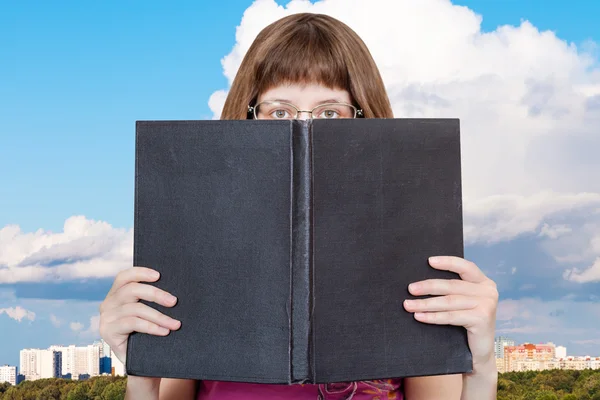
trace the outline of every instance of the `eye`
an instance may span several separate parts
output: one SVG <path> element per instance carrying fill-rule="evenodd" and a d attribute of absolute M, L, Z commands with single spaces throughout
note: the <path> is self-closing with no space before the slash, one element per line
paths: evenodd
<path fill-rule="evenodd" d="M 322 118 L 328 119 L 335 118 L 339 118 L 340 116 L 338 111 L 331 109 L 325 109 L 327 110 L 323 110 L 320 115 L 319 117 L 320 119 L 322 114 Z"/>
<path fill-rule="evenodd" d="M 295 108 L 291 105 L 284 103 L 267 101 L 260 104 L 256 106 L 255 111 L 258 119 L 293 119 L 296 114 Z"/>
<path fill-rule="evenodd" d="M 314 118 L 323 119 L 337 119 L 344 118 L 342 119 L 350 118 L 354 118 L 354 108 L 348 105 L 340 103 L 331 103 L 329 104 L 323 104 L 319 107 L 315 108 L 313 114 Z"/>
<path fill-rule="evenodd" d="M 289 111 L 285 109 L 276 109 L 271 112 L 270 115 L 272 118 L 279 119 L 291 118 L 291 115 Z"/>

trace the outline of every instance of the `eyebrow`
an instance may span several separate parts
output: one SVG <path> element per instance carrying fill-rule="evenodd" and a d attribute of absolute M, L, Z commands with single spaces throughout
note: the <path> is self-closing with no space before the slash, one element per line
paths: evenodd
<path fill-rule="evenodd" d="M 268 99 L 263 99 L 263 101 L 267 101 L 278 102 L 288 103 L 292 104 L 291 100 L 278 98 L 274 99 L 272 99 L 266 98 Z"/>
<path fill-rule="evenodd" d="M 321 102 L 321 104 L 330 103 L 347 103 L 347 102 L 342 100 L 338 98 L 330 98 L 332 99 L 328 99 Z"/>
<path fill-rule="evenodd" d="M 317 105 L 329 103 L 348 103 L 345 101 L 343 101 L 338 98 L 331 98 L 319 102 Z M 294 104 L 293 102 L 287 99 L 284 99 L 278 98 L 276 99 L 264 99 L 263 101 L 281 102 L 284 103 Z"/>

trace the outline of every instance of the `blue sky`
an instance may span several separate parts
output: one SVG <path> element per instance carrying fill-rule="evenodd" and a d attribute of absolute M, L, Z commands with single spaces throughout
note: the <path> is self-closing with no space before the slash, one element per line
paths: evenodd
<path fill-rule="evenodd" d="M 218 2 L 179 1 L 177 8 L 158 1 L 120 3 L 108 1 L 92 6 L 73 1 L 64 3 L 61 7 L 40 3 L 34 9 L 14 3 L 4 6 L 0 18 L 0 44 L 2 49 L 0 107 L 0 166 L 5 172 L 0 190 L 0 226 L 17 223 L 26 231 L 41 229 L 60 230 L 65 219 L 74 214 L 81 214 L 120 226 L 132 225 L 133 197 L 133 143 L 134 121 L 141 119 L 202 119 L 211 116 L 207 101 L 212 92 L 227 85 L 220 63 L 235 43 L 235 29 L 250 1 L 230 0 L 226 9 Z M 600 4 L 591 2 L 533 1 L 508 0 L 500 2 L 471 0 L 454 2 L 466 6 L 483 15 L 483 30 L 490 31 L 503 24 L 519 24 L 522 19 L 528 19 L 541 28 L 557 31 L 561 38 L 578 43 L 600 37 L 600 29 L 593 19 L 600 11 Z"/>
<path fill-rule="evenodd" d="M 44 234 L 61 233 L 67 218 L 80 215 L 125 231 L 133 227 L 134 124 L 136 120 L 163 119 L 206 119 L 214 117 L 207 101 L 214 92 L 229 87 L 221 62 L 236 44 L 236 29 L 252 1 L 229 0 L 226 7 L 220 2 L 181 1 L 174 5 L 156 1 L 86 3 L 71 1 L 58 6 L 38 2 L 35 8 L 21 3 L 4 4 L 0 13 L 0 167 L 0 227 L 19 225 L 22 244 L 31 239 L 39 229 Z M 586 313 L 598 311 L 598 281 L 579 282 L 562 278 L 566 269 L 589 267 L 595 255 L 563 265 L 557 250 L 592 240 L 572 234 L 549 245 L 541 233 L 543 223 L 556 227 L 577 222 L 594 237 L 596 231 L 581 221 L 580 208 L 565 208 L 540 217 L 535 226 L 501 240 L 477 241 L 467 246 L 467 252 L 500 286 L 502 298 L 510 311 L 514 300 L 551 314 L 565 314 L 577 300 Z M 98 337 L 94 330 L 86 332 L 112 279 L 111 272 L 58 281 L 19 278 L 16 282 L 0 282 L 0 309 L 19 307 L 36 313 L 33 321 L 23 317 L 20 322 L 0 311 L 0 363 L 18 364 L 18 349 L 61 343 L 86 343 Z M 493 32 L 501 25 L 519 26 L 524 18 L 540 30 L 553 30 L 561 40 L 587 48 L 586 41 L 600 41 L 600 28 L 593 17 L 600 14 L 600 3 L 581 1 L 516 1 L 461 0 L 453 3 L 463 5 L 483 16 L 482 31 Z M 536 331 L 527 325 L 528 315 L 512 316 L 503 325 L 516 329 L 508 333 L 520 339 L 570 341 L 571 330 L 561 334 L 552 329 Z M 600 356 L 600 343 L 590 343 L 594 325 L 581 315 L 560 321 L 582 335 L 567 347 L 582 353 L 595 352 Z M 596 192 L 595 187 L 583 185 L 574 192 Z M 554 107 L 553 97 L 541 97 L 545 105 Z M 551 181 L 545 190 L 563 191 Z M 110 237 L 120 240 L 126 233 L 111 233 Z M 269 0 L 261 0 L 255 9 L 268 6 Z M 46 255 L 49 266 L 61 261 Z M 83 248 L 79 243 L 61 253 Z M 565 85 L 557 85 L 557 96 Z M 578 83 L 588 75 L 572 80 Z M 537 173 L 540 182 L 546 175 Z M 399 97 L 398 110 L 404 104 Z M 549 45 L 548 54 L 556 50 Z M 551 266 L 542 271 L 540 265 Z"/>

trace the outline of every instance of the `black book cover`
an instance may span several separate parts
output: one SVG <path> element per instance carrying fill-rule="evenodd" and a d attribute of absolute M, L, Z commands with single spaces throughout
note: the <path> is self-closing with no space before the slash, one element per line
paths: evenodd
<path fill-rule="evenodd" d="M 459 278 L 456 274 L 431 268 L 426 261 L 431 255 L 463 255 L 460 138 L 459 121 L 454 119 L 356 119 L 300 121 L 147 121 L 137 122 L 134 241 L 134 264 L 161 271 L 161 278 L 155 285 L 179 297 L 174 308 L 148 304 L 162 312 L 182 321 L 182 327 L 163 338 L 134 332 L 129 338 L 126 370 L 129 375 L 268 383 L 323 383 L 471 372 L 472 362 L 464 328 L 422 324 L 402 308 L 409 283 L 432 278 Z"/>

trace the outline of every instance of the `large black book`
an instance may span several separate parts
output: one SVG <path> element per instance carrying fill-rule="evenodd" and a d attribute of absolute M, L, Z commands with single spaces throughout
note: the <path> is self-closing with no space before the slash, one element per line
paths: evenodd
<path fill-rule="evenodd" d="M 174 308 L 149 305 L 183 322 L 180 329 L 163 338 L 134 332 L 129 338 L 126 365 L 128 375 L 265 383 L 323 383 L 471 372 L 472 362 L 464 327 L 422 324 L 403 308 L 409 283 L 431 278 L 457 279 L 456 274 L 431 268 L 426 260 L 433 255 L 463 256 L 460 137 L 458 119 L 356 119 L 348 120 L 279 121 L 142 121 L 136 125 L 134 264 L 159 270 L 162 276 L 155 285 L 179 297 Z"/>

